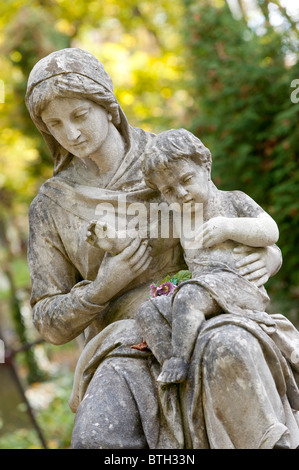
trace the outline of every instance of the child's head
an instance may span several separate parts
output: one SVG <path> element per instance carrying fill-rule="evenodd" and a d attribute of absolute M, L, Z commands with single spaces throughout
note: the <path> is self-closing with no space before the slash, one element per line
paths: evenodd
<path fill-rule="evenodd" d="M 158 189 L 155 183 L 155 173 L 171 168 L 175 171 L 175 163 L 179 160 L 191 160 L 197 165 L 206 169 L 210 178 L 212 160 L 210 150 L 205 147 L 201 141 L 190 132 L 184 129 L 175 129 L 163 132 L 157 135 L 152 143 L 147 148 L 145 152 L 142 167 L 145 180 L 148 186 L 154 189 Z"/>

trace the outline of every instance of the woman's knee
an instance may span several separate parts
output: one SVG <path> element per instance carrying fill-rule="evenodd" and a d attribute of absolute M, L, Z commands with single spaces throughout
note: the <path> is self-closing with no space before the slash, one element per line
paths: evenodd
<path fill-rule="evenodd" d="M 209 340 L 205 352 L 205 362 L 207 369 L 216 373 L 220 371 L 231 370 L 238 367 L 245 367 L 255 357 L 262 353 L 262 351 L 258 341 L 251 333 L 244 329 L 233 325 L 228 325 L 215 330 Z"/>
<path fill-rule="evenodd" d="M 105 367 L 99 367 L 93 378 L 77 411 L 75 421 L 72 437 L 72 448 L 76 449 L 80 448 L 95 449 L 118 449 L 147 448 L 147 442 L 144 434 L 138 409 L 131 392 L 124 378 L 116 372 L 113 367 L 103 366 Z"/>

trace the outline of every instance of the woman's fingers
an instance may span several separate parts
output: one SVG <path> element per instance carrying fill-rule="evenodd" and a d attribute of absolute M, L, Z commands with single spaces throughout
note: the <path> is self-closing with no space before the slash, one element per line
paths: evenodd
<path fill-rule="evenodd" d="M 152 248 L 148 246 L 148 240 L 144 240 L 137 238 L 131 242 L 129 246 L 124 249 L 121 254 L 122 258 L 127 261 L 129 265 L 132 269 L 136 270 L 136 266 L 138 263 L 137 270 L 141 265 L 144 260 L 145 261 L 147 256 L 149 255 Z M 145 258 L 142 257 L 146 254 Z"/>
<path fill-rule="evenodd" d="M 136 277 L 143 273 L 149 266 L 152 260 L 152 257 L 149 255 L 144 263 L 136 272 L 135 270 L 136 276 Z"/>
<path fill-rule="evenodd" d="M 132 264 L 131 269 L 135 272 L 140 270 L 144 272 L 146 265 L 147 267 L 152 259 L 152 258 L 150 255 L 150 251 L 152 250 L 147 249 L 143 256 L 133 265 Z"/>
<path fill-rule="evenodd" d="M 257 287 L 261 287 L 263 285 L 268 281 L 269 277 L 268 271 L 263 258 L 260 251 L 252 253 L 253 248 L 244 245 L 240 245 L 234 249 L 234 253 L 239 254 L 245 254 L 251 251 L 251 253 L 240 260 L 236 264 L 236 266 L 239 270 L 239 274 L 246 278 L 249 281 L 254 283 Z"/>
<path fill-rule="evenodd" d="M 236 267 L 239 268 L 243 267 L 244 266 L 248 265 L 255 262 L 256 261 L 260 260 L 260 254 L 258 253 L 252 253 L 247 256 L 246 256 L 242 259 L 236 263 Z"/>
<path fill-rule="evenodd" d="M 262 260 L 259 260 L 240 268 L 239 270 L 239 274 L 242 276 L 244 276 L 251 273 L 261 269 L 264 268 L 265 268 L 265 266 Z"/>
<path fill-rule="evenodd" d="M 266 275 L 267 275 L 267 271 L 266 268 L 261 268 L 263 269 L 260 269 L 244 276 L 247 280 L 252 281 L 253 281 L 257 280 Z"/>
<path fill-rule="evenodd" d="M 147 259 L 152 249 L 151 247 L 148 247 L 147 243 L 142 243 L 141 245 L 134 255 L 128 260 L 129 264 L 129 265 L 134 271 L 138 270 Z"/>
<path fill-rule="evenodd" d="M 257 287 L 261 287 L 262 286 L 267 282 L 269 278 L 268 274 L 265 275 L 258 279 L 254 281 L 252 281 Z"/>
<path fill-rule="evenodd" d="M 129 266 L 132 268 L 141 260 L 143 256 L 146 252 L 148 246 L 147 242 L 142 242 L 136 251 L 128 260 Z"/>
<path fill-rule="evenodd" d="M 96 238 L 95 234 L 92 232 L 88 230 L 85 237 L 85 241 L 86 241 L 92 244 L 93 243 L 95 242 Z"/>
<path fill-rule="evenodd" d="M 141 245 L 144 241 L 142 239 L 138 238 L 134 238 L 130 244 L 122 251 L 120 255 L 123 259 L 127 259 L 129 260 L 137 251 Z"/>
<path fill-rule="evenodd" d="M 241 254 L 251 252 L 253 251 L 253 248 L 246 245 L 239 245 L 237 246 L 233 249 L 234 253 L 239 254 Z"/>

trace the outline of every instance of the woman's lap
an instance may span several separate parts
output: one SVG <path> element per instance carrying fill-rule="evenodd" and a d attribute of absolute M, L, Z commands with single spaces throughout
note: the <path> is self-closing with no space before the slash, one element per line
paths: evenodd
<path fill-rule="evenodd" d="M 267 361 L 273 357 L 266 357 L 259 341 L 254 335 L 245 329 L 235 325 L 227 325 L 224 327 L 220 327 L 207 344 L 203 361 L 202 377 L 204 394 L 206 424 L 210 445 L 215 448 L 272 448 L 288 429 L 282 424 L 285 420 L 283 405 Z"/>
<path fill-rule="evenodd" d="M 188 427 L 187 448 L 215 447 L 222 448 L 229 447 L 242 448 L 245 444 L 252 448 L 272 446 L 287 429 L 281 424 L 284 420 L 284 412 L 270 365 L 274 358 L 269 347 L 267 355 L 258 338 L 244 327 L 229 322 L 211 329 L 203 338 L 200 333 L 193 357 L 188 386 L 188 396 L 180 396 L 185 416 L 190 415 L 184 425 Z M 159 433 L 159 417 L 158 401 L 153 383 L 153 379 L 146 361 L 138 359 L 119 357 L 112 357 L 105 360 L 98 368 L 77 411 L 72 443 L 73 448 L 137 449 L 142 448 L 155 448 L 156 437 Z M 223 433 L 215 434 L 214 429 L 220 429 L 224 424 Z M 200 414 L 201 403 L 205 403 L 204 415 Z M 201 435 L 198 429 L 204 426 L 207 431 Z M 267 435 L 267 441 L 262 445 L 263 433 Z M 204 434 L 207 436 L 207 442 L 202 443 Z M 216 317 L 206 323 L 217 321 Z M 205 342 L 205 347 L 199 346 Z"/>
<path fill-rule="evenodd" d="M 104 361 L 99 367 L 93 377 L 89 385 L 83 400 L 77 410 L 74 428 L 72 438 L 72 448 L 121 449 L 143 449 L 148 447 L 143 430 L 139 412 L 136 402 L 125 377 L 120 374 L 115 367 L 115 362 L 117 365 L 118 357 L 113 360 Z"/>

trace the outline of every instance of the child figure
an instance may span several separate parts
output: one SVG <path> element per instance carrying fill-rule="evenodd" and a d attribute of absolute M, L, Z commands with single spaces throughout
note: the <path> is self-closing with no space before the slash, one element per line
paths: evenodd
<path fill-rule="evenodd" d="M 162 365 L 162 370 L 157 380 L 162 384 L 179 383 L 186 379 L 191 355 L 200 326 L 205 319 L 223 312 L 254 316 L 257 312 L 266 315 L 265 308 L 269 299 L 263 286 L 258 286 L 238 273 L 235 267 L 237 259 L 234 249 L 241 244 L 251 247 L 264 247 L 276 244 L 278 237 L 278 228 L 273 219 L 247 195 L 239 191 L 220 191 L 211 180 L 211 153 L 198 138 L 185 129 L 167 131 L 158 135 L 144 156 L 143 169 L 145 180 L 148 186 L 161 192 L 169 204 L 178 203 L 181 209 L 183 204 L 190 203 L 191 217 L 195 217 L 195 203 L 202 203 L 203 215 L 203 223 L 195 237 L 201 237 L 202 247 L 184 249 L 185 259 L 193 278 L 179 285 L 172 296 L 172 310 L 171 347 L 169 343 L 169 334 L 163 330 L 162 323 L 160 328 L 158 318 L 146 318 L 145 309 L 140 309 L 137 314 L 137 320 L 142 329 L 145 341 Z M 166 301 L 166 297 L 158 297 L 152 300 L 158 303 Z"/>

